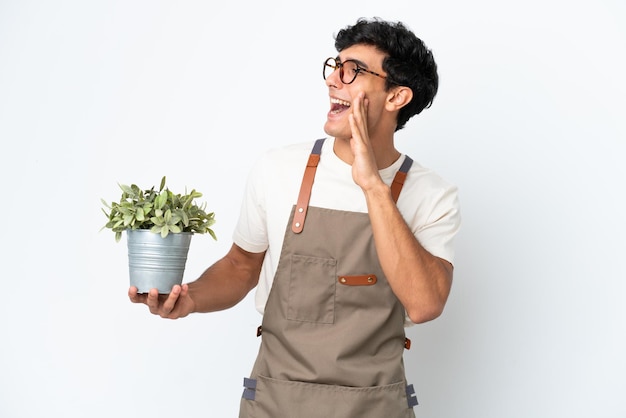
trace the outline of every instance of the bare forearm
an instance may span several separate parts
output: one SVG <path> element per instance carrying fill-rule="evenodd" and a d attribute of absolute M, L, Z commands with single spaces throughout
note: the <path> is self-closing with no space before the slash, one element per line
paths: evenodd
<path fill-rule="evenodd" d="M 206 270 L 196 281 L 189 283 L 189 294 L 194 303 L 194 312 L 211 312 L 230 308 L 239 302 L 257 285 L 264 253 L 247 253 L 234 244 L 229 253 Z"/>
<path fill-rule="evenodd" d="M 389 187 L 382 184 L 365 193 L 377 251 L 384 272 L 394 292 L 405 308 L 412 321 L 417 323 L 429 321 L 440 315 L 443 310 L 450 290 L 452 278 L 452 266 L 446 261 L 432 255 L 419 243 L 402 217 L 391 197 Z"/>

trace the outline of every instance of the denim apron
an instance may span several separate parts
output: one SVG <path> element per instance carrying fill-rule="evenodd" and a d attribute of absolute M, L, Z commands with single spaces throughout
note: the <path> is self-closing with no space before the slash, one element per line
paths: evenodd
<path fill-rule="evenodd" d="M 412 407 L 417 404 L 412 386 L 406 383 L 402 353 L 410 342 L 406 339 L 404 330 L 405 310 L 390 288 L 379 263 L 368 214 L 307 206 L 323 140 L 318 140 L 313 148 L 304 176 L 298 202 L 292 209 L 281 254 L 259 332 L 263 338 L 250 378 L 245 379 L 239 418 L 415 418 Z M 412 160 L 407 156 L 392 185 L 392 193 L 396 201 Z"/>

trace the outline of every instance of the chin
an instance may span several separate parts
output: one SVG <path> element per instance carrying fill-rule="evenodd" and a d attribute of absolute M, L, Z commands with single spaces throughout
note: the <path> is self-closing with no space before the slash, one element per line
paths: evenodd
<path fill-rule="evenodd" d="M 351 136 L 351 131 L 348 127 L 347 132 L 345 128 L 339 127 L 330 122 L 326 122 L 324 126 L 324 132 L 329 136 L 335 138 L 350 138 Z"/>

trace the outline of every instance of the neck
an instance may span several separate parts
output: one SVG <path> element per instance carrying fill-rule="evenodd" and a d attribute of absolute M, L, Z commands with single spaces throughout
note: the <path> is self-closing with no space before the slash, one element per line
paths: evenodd
<path fill-rule="evenodd" d="M 401 153 L 395 149 L 393 141 L 393 136 L 387 140 L 371 140 L 372 148 L 378 169 L 380 170 L 390 166 L 400 157 Z M 354 160 L 354 155 L 352 151 L 351 144 L 352 139 L 339 138 L 335 138 L 334 147 L 334 151 L 338 158 L 351 166 Z"/>

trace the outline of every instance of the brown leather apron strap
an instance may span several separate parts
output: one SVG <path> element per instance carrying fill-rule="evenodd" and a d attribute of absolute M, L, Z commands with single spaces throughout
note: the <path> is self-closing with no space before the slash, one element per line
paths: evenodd
<path fill-rule="evenodd" d="M 300 233 L 303 229 L 310 198 L 311 191 L 318 163 L 319 163 L 322 146 L 325 138 L 316 140 L 305 169 L 300 191 L 292 224 L 292 231 L 295 233 Z"/>
<path fill-rule="evenodd" d="M 402 188 L 408 172 L 411 166 L 412 166 L 413 160 L 407 155 L 399 170 L 398 170 L 391 185 L 391 191 L 393 200 L 397 203 L 400 192 Z"/>

